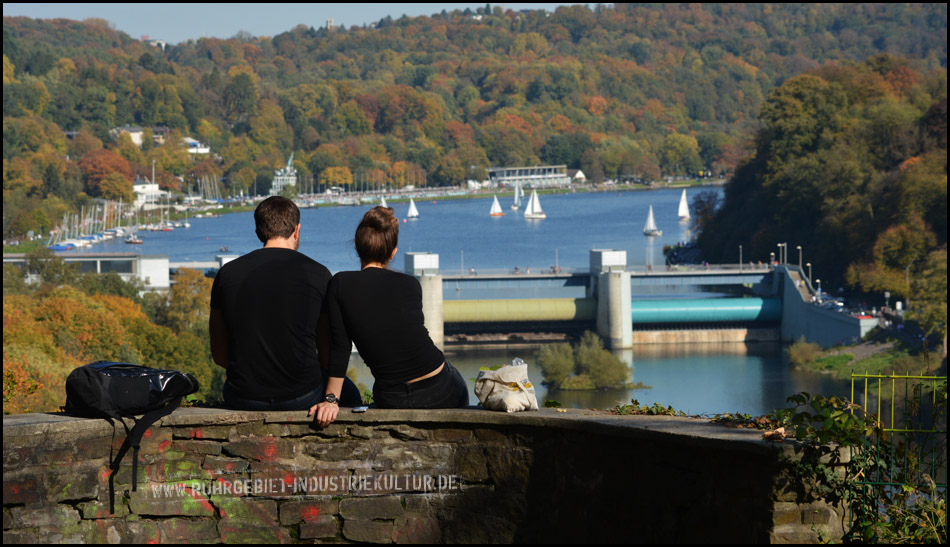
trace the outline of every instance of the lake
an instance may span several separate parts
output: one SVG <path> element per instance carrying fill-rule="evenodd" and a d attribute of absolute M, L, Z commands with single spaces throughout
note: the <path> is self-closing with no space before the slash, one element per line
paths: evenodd
<path fill-rule="evenodd" d="M 439 253 L 441 272 L 449 274 L 474 268 L 479 272 L 518 268 L 542 271 L 557 263 L 562 269 L 588 269 L 590 249 L 599 248 L 627 250 L 628 265 L 663 264 L 662 246 L 689 239 L 688 227 L 678 221 L 677 207 L 682 189 L 662 190 L 541 195 L 541 203 L 549 218 L 534 222 L 509 209 L 510 198 L 500 199 L 507 216 L 490 218 L 491 196 L 456 200 L 416 200 L 421 218 L 401 223 L 399 250 Z M 846 395 L 848 385 L 824 375 L 792 370 L 779 344 L 684 344 L 642 346 L 616 354 L 631 367 L 634 381 L 649 385 L 651 389 L 548 393 L 541 383 L 543 378 L 534 363 L 535 349 L 496 349 L 447 351 L 447 358 L 468 378 L 476 377 L 479 367 L 508 363 L 517 356 L 529 363 L 530 378 L 536 387 L 541 405 L 547 397 L 572 408 L 609 408 L 636 398 L 642 404 L 662 403 L 695 415 L 739 411 L 758 415 L 784 405 L 786 396 L 800 392 Z M 173 262 L 212 261 L 224 245 L 234 254 L 244 254 L 262 246 L 254 234 L 253 214 L 248 212 L 224 215 L 209 219 L 191 219 L 192 227 L 171 232 L 146 232 L 138 253 L 168 255 Z M 326 265 L 332 271 L 357 269 L 360 265 L 352 245 L 355 229 L 364 212 L 372 205 L 301 210 L 301 251 Z M 653 239 L 642 236 L 642 230 L 651 204 L 662 235 Z M 372 378 L 356 354 L 352 359 L 360 381 L 371 387 Z M 90 250 L 128 252 L 132 246 L 113 240 Z M 406 217 L 408 202 L 392 204 L 399 219 Z M 686 190 L 690 199 L 701 191 L 723 192 L 719 187 Z M 393 267 L 401 270 L 404 258 L 397 256 Z M 744 260 L 767 261 L 768 257 L 744 256 Z"/>

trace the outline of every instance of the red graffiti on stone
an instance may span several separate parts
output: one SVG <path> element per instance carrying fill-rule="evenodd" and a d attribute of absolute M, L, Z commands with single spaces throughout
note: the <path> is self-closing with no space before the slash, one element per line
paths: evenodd
<path fill-rule="evenodd" d="M 278 452 L 278 448 L 276 444 L 276 439 L 272 438 L 261 439 L 261 461 L 271 461 L 275 460 Z"/>
<path fill-rule="evenodd" d="M 208 511 L 213 514 L 215 510 L 210 501 L 203 497 L 202 496 L 200 491 L 191 488 L 186 486 L 185 491 L 191 495 L 193 499 L 199 503 L 202 507 Z"/>
<path fill-rule="evenodd" d="M 301 513 L 301 517 L 306 523 L 317 518 L 320 516 L 320 509 L 315 506 L 307 506 L 302 508 Z"/>

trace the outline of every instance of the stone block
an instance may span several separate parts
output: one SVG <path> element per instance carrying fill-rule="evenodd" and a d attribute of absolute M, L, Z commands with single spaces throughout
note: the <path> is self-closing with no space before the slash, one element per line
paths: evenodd
<path fill-rule="evenodd" d="M 338 537 L 340 530 L 338 519 L 331 516 L 321 516 L 301 523 L 299 529 L 299 535 L 300 539 L 329 539 Z"/>
<path fill-rule="evenodd" d="M 461 442 L 470 442 L 473 438 L 473 432 L 465 429 L 458 429 L 440 428 L 432 431 L 432 440 L 456 443 Z"/>
<path fill-rule="evenodd" d="M 224 496 L 211 496 L 211 503 L 217 507 L 223 520 L 241 520 L 257 522 L 261 526 L 276 526 L 278 516 L 276 500 L 268 499 L 256 499 L 248 497 Z"/>
<path fill-rule="evenodd" d="M 775 502 L 773 509 L 773 525 L 777 526 L 797 524 L 801 523 L 802 517 L 799 504 L 790 502 Z"/>
<path fill-rule="evenodd" d="M 26 438 L 15 438 L 9 441 L 11 446 L 4 446 L 4 473 L 17 469 L 36 465 L 67 464 L 108 458 L 111 436 L 105 436 L 93 438 L 78 438 L 74 436 L 54 437 L 47 435 L 37 436 L 34 440 L 33 436 Z M 31 439 L 31 442 L 19 442 Z"/>
<path fill-rule="evenodd" d="M 430 502 L 430 496 L 424 495 L 408 495 L 402 497 L 406 514 L 417 515 L 424 515 L 429 514 L 432 510 L 432 506 Z"/>
<path fill-rule="evenodd" d="M 46 490 L 43 484 L 43 468 L 25 468 L 12 473 L 3 472 L 3 505 L 36 504 L 46 501 Z"/>
<path fill-rule="evenodd" d="M 303 522 L 308 522 L 323 517 L 331 516 L 337 514 L 339 509 L 339 500 L 327 499 L 325 500 L 311 500 L 289 501 L 282 503 L 279 508 L 280 523 L 283 525 L 291 525 Z"/>
<path fill-rule="evenodd" d="M 32 528 L 44 526 L 51 527 L 64 527 L 77 524 L 80 520 L 80 513 L 70 506 L 57 504 L 40 506 L 18 507 L 10 508 L 10 514 L 12 518 L 13 528 Z"/>
<path fill-rule="evenodd" d="M 221 455 L 222 443 L 217 441 L 212 441 L 188 440 L 190 441 L 174 440 L 171 445 L 171 449 L 183 453 L 194 453 L 208 455 Z M 166 458 L 168 457 L 166 452 Z"/>
<path fill-rule="evenodd" d="M 78 524 L 72 525 L 65 527 L 37 527 L 37 542 L 47 544 L 76 543 L 96 543 L 94 521 L 86 521 Z"/>
<path fill-rule="evenodd" d="M 234 430 L 234 426 L 199 426 L 195 427 L 179 427 L 173 428 L 173 438 L 180 439 L 198 439 L 222 441 L 228 440 Z"/>
<path fill-rule="evenodd" d="M 441 532 L 438 519 L 433 516 L 404 516 L 396 519 L 394 525 L 392 536 L 392 542 L 401 544 L 405 543 L 420 544 L 435 544 L 441 542 Z"/>
<path fill-rule="evenodd" d="M 291 543 L 292 539 L 288 531 L 280 527 L 263 525 L 259 522 L 233 519 L 223 519 L 218 522 L 218 534 L 223 543 L 253 543 L 258 544 Z"/>
<path fill-rule="evenodd" d="M 351 541 L 371 543 L 391 543 L 394 527 L 393 522 L 383 521 L 375 521 L 355 519 L 345 519 L 343 526 L 343 534 L 344 538 Z"/>
<path fill-rule="evenodd" d="M 374 458 L 378 450 L 378 446 L 374 443 L 368 443 L 364 441 L 343 441 L 341 442 L 308 442 L 302 445 L 302 452 L 308 456 L 312 457 L 322 463 L 327 462 L 340 462 L 354 460 L 366 460 Z"/>
<path fill-rule="evenodd" d="M 263 437 L 242 437 L 224 444 L 222 450 L 225 455 L 264 462 L 274 462 L 280 459 L 292 459 L 296 456 L 298 441 L 289 439 L 285 440 L 277 437 L 261 436 Z"/>
<path fill-rule="evenodd" d="M 810 507 L 806 508 L 801 511 L 802 523 L 808 525 L 824 525 L 830 523 L 835 514 L 827 507 L 817 507 L 813 505 Z"/>
<path fill-rule="evenodd" d="M 420 440 L 425 440 L 429 438 L 428 434 L 426 431 L 405 425 L 399 425 L 389 429 L 393 437 L 399 440 L 405 441 Z"/>
<path fill-rule="evenodd" d="M 374 430 L 372 427 L 358 426 L 351 426 L 347 429 L 350 436 L 360 439 L 371 439 L 374 434 Z"/>
<path fill-rule="evenodd" d="M 71 464 L 53 464 L 46 468 L 46 501 L 51 502 L 95 499 L 99 493 L 99 474 L 101 470 L 101 461 L 94 460 L 89 462 L 79 462 Z"/>
<path fill-rule="evenodd" d="M 361 520 L 390 519 L 403 515 L 405 511 L 400 498 L 395 496 L 384 496 L 380 497 L 356 498 L 346 498 L 340 501 L 339 513 L 347 523 L 350 519 Z"/>
<path fill-rule="evenodd" d="M 476 438 L 479 442 L 483 442 L 503 444 L 508 444 L 509 441 L 505 434 L 499 431 L 488 429 L 476 429 L 474 433 Z"/>
<path fill-rule="evenodd" d="M 320 428 L 314 424 L 310 424 L 312 434 L 322 438 L 347 438 L 348 436 L 346 425 L 339 423 L 333 423 L 324 428 Z"/>
<path fill-rule="evenodd" d="M 79 503 L 77 507 L 83 520 L 90 520 L 125 517 L 130 514 L 128 507 L 121 499 L 117 499 L 115 505 L 115 513 L 110 513 L 110 505 L 107 498 L 105 501 L 92 501 Z"/>
<path fill-rule="evenodd" d="M 314 434 L 314 430 L 310 423 L 293 423 L 289 424 L 283 424 L 285 437 L 302 437 L 309 436 Z"/>
<path fill-rule="evenodd" d="M 770 531 L 769 536 L 769 542 L 773 544 L 811 544 L 818 543 L 820 539 L 818 533 L 806 526 L 798 524 L 786 525 L 777 526 Z"/>
<path fill-rule="evenodd" d="M 142 516 L 181 516 L 214 517 L 216 513 L 215 509 L 207 498 L 202 493 L 179 484 L 153 484 L 130 493 L 129 505 L 132 513 Z"/>
<path fill-rule="evenodd" d="M 3 510 L 3 530 L 9 529 L 13 527 L 13 522 L 12 517 L 8 508 L 4 507 Z"/>
<path fill-rule="evenodd" d="M 491 447 L 486 447 L 486 455 L 489 475 L 493 484 L 527 484 L 530 478 L 530 472 L 533 461 L 533 453 L 530 449 L 522 448 L 512 448 L 506 449 Z"/>
<path fill-rule="evenodd" d="M 182 518 L 171 518 L 160 520 L 159 525 L 162 536 L 162 542 L 167 543 L 171 542 L 180 543 L 213 542 L 218 539 L 218 534 L 217 523 L 214 519 L 206 518 L 194 518 L 190 519 Z"/>
<path fill-rule="evenodd" d="M 398 473 L 423 470 L 433 470 L 437 472 L 443 472 L 447 470 L 455 452 L 457 446 L 443 443 L 426 442 L 426 443 L 391 444 L 383 445 L 379 453 L 380 457 L 390 459 L 392 463 L 392 470 Z"/>
<path fill-rule="evenodd" d="M 33 530 L 4 530 L 2 537 L 3 544 L 36 544 L 40 543 L 37 531 Z"/>
<path fill-rule="evenodd" d="M 283 433 L 284 428 L 282 424 L 269 424 L 262 422 L 251 422 L 238 424 L 234 428 L 233 436 L 231 440 L 235 440 L 234 436 L 238 438 L 245 437 L 281 437 Z"/>
<path fill-rule="evenodd" d="M 209 472 L 212 477 L 218 477 L 224 475 L 243 474 L 247 472 L 249 468 L 249 461 L 239 458 L 233 458 L 222 456 L 214 456 L 210 455 L 205 457 L 202 463 L 202 467 Z"/>
<path fill-rule="evenodd" d="M 454 461 L 454 470 L 457 475 L 466 482 L 475 483 L 483 482 L 487 481 L 489 477 L 487 457 L 482 447 L 475 445 L 464 445 L 458 447 L 455 454 Z"/>
<path fill-rule="evenodd" d="M 105 543 L 114 544 L 118 543 L 141 544 L 156 544 L 161 542 L 163 538 L 158 522 L 150 520 L 103 519 L 94 522 L 94 526 L 91 527 L 91 535 L 89 543 Z"/>

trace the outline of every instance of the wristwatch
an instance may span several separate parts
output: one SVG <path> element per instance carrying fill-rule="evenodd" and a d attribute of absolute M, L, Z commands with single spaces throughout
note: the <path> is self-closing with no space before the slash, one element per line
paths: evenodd
<path fill-rule="evenodd" d="M 325 397 L 325 401 L 332 404 L 336 404 L 339 405 L 339 399 L 332 393 L 327 393 Z"/>

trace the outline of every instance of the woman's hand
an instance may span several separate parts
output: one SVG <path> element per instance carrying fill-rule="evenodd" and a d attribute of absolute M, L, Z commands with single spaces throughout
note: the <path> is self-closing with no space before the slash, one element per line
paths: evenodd
<path fill-rule="evenodd" d="M 315 420 L 321 427 L 325 427 L 334 422 L 337 417 L 339 412 L 339 408 L 338 404 L 326 402 L 322 402 L 311 407 L 308 413 L 308 416 L 315 416 Z"/>

